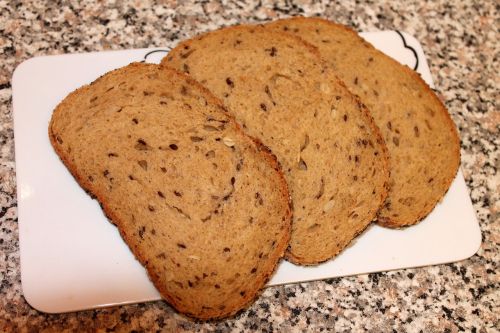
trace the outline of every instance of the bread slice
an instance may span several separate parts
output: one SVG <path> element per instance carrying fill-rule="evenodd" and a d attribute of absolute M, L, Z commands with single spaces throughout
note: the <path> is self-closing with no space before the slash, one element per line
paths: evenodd
<path fill-rule="evenodd" d="M 183 314 L 203 319 L 219 318 L 233 314 L 251 301 L 265 284 L 288 245 L 291 220 L 291 208 L 286 183 L 275 157 L 261 144 L 245 135 L 219 101 L 204 88 L 182 73 L 156 65 L 135 63 L 107 74 L 96 81 L 73 92 L 57 106 L 50 121 L 49 134 L 53 147 L 81 186 L 99 201 L 105 213 L 116 226 L 136 257 L 145 267 L 151 279 L 164 298 Z"/>
<path fill-rule="evenodd" d="M 460 162 L 460 141 L 455 127 L 444 105 L 417 73 L 377 50 L 352 30 L 344 26 L 323 19 L 298 17 L 272 22 L 268 27 L 296 35 L 317 46 L 323 57 L 352 92 L 358 95 L 371 111 L 376 123 L 381 130 L 389 151 L 391 176 L 389 194 L 384 206 L 378 215 L 379 224 L 390 227 L 400 227 L 415 224 L 429 214 L 447 191 L 457 172 Z"/>
<path fill-rule="evenodd" d="M 290 261 L 300 264 L 314 264 L 328 260 L 338 254 L 352 239 L 369 225 L 386 196 L 386 183 L 388 179 L 387 157 L 383 141 L 366 109 L 325 66 L 315 48 L 297 38 L 281 33 L 271 32 L 260 26 L 237 26 L 208 33 L 182 42 L 163 59 L 161 63 L 184 71 L 203 84 L 224 101 L 239 123 L 253 136 L 257 137 L 275 153 L 282 165 L 291 191 L 294 208 L 291 239 L 287 257 Z"/>

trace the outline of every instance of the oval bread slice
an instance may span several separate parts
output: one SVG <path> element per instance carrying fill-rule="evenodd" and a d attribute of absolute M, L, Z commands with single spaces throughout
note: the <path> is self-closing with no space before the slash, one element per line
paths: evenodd
<path fill-rule="evenodd" d="M 209 88 L 217 97 L 221 98 L 249 134 L 262 140 L 277 156 L 282 165 L 291 191 L 294 208 L 291 239 L 287 257 L 290 261 L 300 264 L 315 264 L 332 258 L 348 245 L 351 240 L 369 225 L 386 196 L 386 183 L 388 179 L 387 157 L 383 141 L 367 110 L 325 66 L 315 48 L 299 39 L 286 34 L 273 32 L 260 26 L 237 26 L 208 33 L 182 42 L 163 59 L 161 63 L 184 71 Z"/>
<path fill-rule="evenodd" d="M 274 21 L 267 26 L 296 35 L 317 46 L 322 56 L 345 83 L 349 90 L 358 95 L 368 107 L 382 133 L 389 152 L 391 174 L 388 198 L 378 215 L 379 224 L 390 227 L 400 227 L 415 224 L 428 215 L 447 191 L 457 172 L 460 162 L 460 141 L 454 124 L 443 104 L 418 74 L 379 51 L 349 28 L 320 18 L 298 18 Z"/>
<path fill-rule="evenodd" d="M 231 315 L 249 303 L 265 284 L 288 245 L 291 220 L 291 208 L 286 184 L 275 157 L 261 144 L 245 135 L 219 101 L 204 88 L 182 73 L 155 65 L 135 63 L 107 74 L 96 81 L 73 92 L 56 107 L 50 123 L 49 136 L 54 148 L 81 186 L 99 201 L 105 213 L 116 226 L 136 257 L 145 267 L 151 279 L 164 298 L 183 314 L 208 320 Z"/>

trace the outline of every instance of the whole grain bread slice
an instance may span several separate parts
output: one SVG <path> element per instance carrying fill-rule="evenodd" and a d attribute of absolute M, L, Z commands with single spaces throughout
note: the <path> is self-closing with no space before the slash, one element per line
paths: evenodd
<path fill-rule="evenodd" d="M 296 17 L 291 19 L 280 20 L 270 23 L 268 27 L 299 36 L 317 47 L 323 57 L 352 92 L 358 95 L 370 110 L 376 123 L 381 130 L 389 151 L 391 175 L 390 179 L 389 194 L 384 206 L 378 214 L 379 224 L 390 227 L 400 227 L 415 224 L 429 214 L 447 191 L 457 172 L 460 162 L 460 141 L 454 124 L 442 102 L 417 73 L 374 48 L 354 31 L 344 26 L 319 18 Z"/>
<path fill-rule="evenodd" d="M 245 135 L 217 98 L 189 77 L 174 70 L 154 65 L 136 63 L 111 72 L 70 94 L 57 106 L 50 121 L 49 134 L 53 147 L 81 186 L 99 201 L 105 213 L 118 228 L 123 238 L 137 258 L 145 267 L 151 279 L 164 298 L 179 311 L 190 316 L 205 319 L 224 317 L 233 314 L 251 301 L 265 284 L 288 245 L 291 220 L 291 208 L 286 182 L 275 158 L 265 146 Z"/>
<path fill-rule="evenodd" d="M 299 264 L 314 264 L 325 261 L 335 256 L 369 225 L 386 196 L 386 183 L 388 179 L 387 155 L 383 141 L 367 110 L 326 67 L 315 48 L 299 39 L 286 34 L 273 32 L 260 26 L 237 26 L 208 33 L 182 42 L 163 59 L 161 63 L 184 71 L 209 88 L 217 97 L 221 98 L 249 134 L 262 140 L 277 156 L 281 163 L 291 191 L 294 208 L 291 239 L 286 259 Z"/>

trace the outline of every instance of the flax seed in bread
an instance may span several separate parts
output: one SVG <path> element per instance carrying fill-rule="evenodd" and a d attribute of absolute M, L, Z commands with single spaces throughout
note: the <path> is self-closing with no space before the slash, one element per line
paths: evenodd
<path fill-rule="evenodd" d="M 155 65 L 132 64 L 107 74 L 96 81 L 71 93 L 55 110 L 50 123 L 49 134 L 53 147 L 82 187 L 96 197 L 108 217 L 118 228 L 123 238 L 137 258 L 145 267 L 151 279 L 163 297 L 179 311 L 193 317 L 208 319 L 229 316 L 250 302 L 264 285 L 287 247 L 290 232 L 291 208 L 286 183 L 275 158 L 263 145 L 246 136 L 216 98 L 193 80 L 182 73 Z"/>
<path fill-rule="evenodd" d="M 418 74 L 377 50 L 352 30 L 344 26 L 320 18 L 293 18 L 273 22 L 268 26 L 300 37 L 317 46 L 323 57 L 352 92 L 358 95 L 371 111 L 376 123 L 381 130 L 389 151 L 391 173 L 389 194 L 384 206 L 378 215 L 378 220 L 381 225 L 392 227 L 400 227 L 415 224 L 428 215 L 445 194 L 456 174 L 460 163 L 460 142 L 455 126 L 443 104 Z"/>
<path fill-rule="evenodd" d="M 388 179 L 387 157 L 383 141 L 366 109 L 326 67 L 315 48 L 299 39 L 286 34 L 269 31 L 260 26 L 237 26 L 208 33 L 182 42 L 163 59 L 161 63 L 184 71 L 207 87 L 226 104 L 237 120 L 251 135 L 259 138 L 276 154 L 283 167 L 290 188 L 294 208 L 291 239 L 287 257 L 290 261 L 300 264 L 315 264 L 332 258 L 348 245 L 351 240 L 369 225 L 386 196 L 386 183 Z"/>

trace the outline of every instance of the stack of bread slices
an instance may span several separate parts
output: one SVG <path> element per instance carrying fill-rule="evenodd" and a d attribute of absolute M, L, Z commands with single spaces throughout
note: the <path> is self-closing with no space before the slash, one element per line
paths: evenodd
<path fill-rule="evenodd" d="M 282 257 L 297 265 L 315 265 L 334 258 L 374 221 L 384 226 L 396 228 L 415 224 L 426 216 L 445 194 L 456 174 L 460 162 L 458 134 L 443 104 L 417 74 L 380 52 L 348 28 L 322 19 L 301 17 L 276 21 L 265 25 L 241 25 L 209 32 L 180 43 L 158 65 L 134 63 L 109 73 L 70 94 L 55 109 L 49 127 L 49 135 L 54 149 L 82 187 L 99 201 L 106 215 L 118 228 L 122 236 L 164 298 L 181 313 L 200 319 L 222 318 L 233 314 L 250 303 L 264 286 Z"/>

